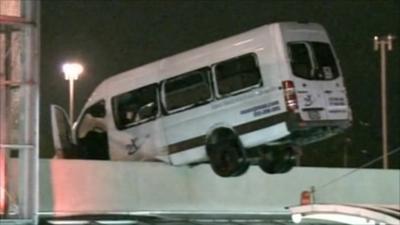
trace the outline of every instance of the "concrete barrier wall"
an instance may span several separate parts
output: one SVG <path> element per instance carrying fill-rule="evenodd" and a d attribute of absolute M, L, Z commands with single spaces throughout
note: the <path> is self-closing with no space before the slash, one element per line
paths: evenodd
<path fill-rule="evenodd" d="M 400 201 L 399 192 L 400 170 L 386 170 L 364 169 L 338 180 L 327 186 L 321 186 L 352 171 L 351 169 L 310 168 L 302 167 L 294 168 L 291 172 L 280 175 L 269 175 L 264 173 L 257 167 L 251 167 L 245 175 L 235 178 L 223 178 L 216 176 L 208 165 L 202 165 L 194 167 L 174 167 L 159 163 L 139 162 L 118 162 L 71 160 L 41 160 L 40 175 L 40 211 L 58 214 L 71 213 L 96 213 L 113 212 L 152 211 L 241 212 L 285 212 L 285 206 L 299 205 L 300 193 L 305 190 L 309 190 L 312 185 L 316 187 L 315 199 L 320 203 L 382 204 L 389 205 L 397 205 Z"/>

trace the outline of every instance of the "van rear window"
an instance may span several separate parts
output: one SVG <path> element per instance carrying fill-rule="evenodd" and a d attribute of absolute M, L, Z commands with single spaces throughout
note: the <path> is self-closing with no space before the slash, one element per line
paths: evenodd
<path fill-rule="evenodd" d="M 331 48 L 328 43 L 316 42 L 293 42 L 288 44 L 289 54 L 291 62 L 292 71 L 294 75 L 305 79 L 312 80 L 331 80 L 337 78 L 339 75 L 337 64 Z"/>
<path fill-rule="evenodd" d="M 338 71 L 337 67 L 336 62 L 331 49 L 329 45 L 325 43 L 316 42 L 312 42 L 311 44 L 313 52 L 314 52 L 314 56 L 317 61 L 318 68 L 317 72 L 319 76 L 323 79 L 328 80 L 338 77 Z"/>
<path fill-rule="evenodd" d="M 291 66 L 294 74 L 298 76 L 303 78 L 310 79 L 312 78 L 312 71 L 311 56 L 309 55 L 309 51 L 306 44 L 304 43 L 290 43 L 289 45 L 291 62 Z"/>

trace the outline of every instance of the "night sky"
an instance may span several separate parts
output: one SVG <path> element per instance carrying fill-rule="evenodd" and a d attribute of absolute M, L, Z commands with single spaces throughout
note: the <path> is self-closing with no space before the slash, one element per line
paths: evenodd
<path fill-rule="evenodd" d="M 41 63 L 41 157 L 49 157 L 53 156 L 52 147 L 49 108 L 49 104 L 58 104 L 68 110 L 68 85 L 61 72 L 61 64 L 67 60 L 81 61 L 85 67 L 85 72 L 76 84 L 75 116 L 77 115 L 92 91 L 103 79 L 132 68 L 266 24 L 281 21 L 307 21 L 320 23 L 327 29 L 341 62 L 350 101 L 353 110 L 354 126 L 343 134 L 323 142 L 306 147 L 302 161 L 302 166 L 343 166 L 343 153 L 348 140 L 349 167 L 357 167 L 381 155 L 379 63 L 379 54 L 373 51 L 373 36 L 391 33 L 399 37 L 400 1 L 393 0 L 367 1 L 338 0 L 334 1 L 234 1 L 230 0 L 208 1 L 143 1 L 115 0 L 109 1 L 81 0 L 43 0 L 42 4 Z M 395 40 L 394 52 L 389 52 L 388 73 L 388 95 L 390 139 L 390 149 L 400 147 L 400 105 L 399 40 Z M 399 153 L 391 158 L 391 166 L 399 168 Z M 381 168 L 381 162 L 372 166 Z"/>

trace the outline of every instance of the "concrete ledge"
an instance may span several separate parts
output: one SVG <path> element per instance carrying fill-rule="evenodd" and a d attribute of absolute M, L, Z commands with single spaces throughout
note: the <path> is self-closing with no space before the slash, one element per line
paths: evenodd
<path fill-rule="evenodd" d="M 174 167 L 160 163 L 142 162 L 121 162 L 99 161 L 69 160 L 41 160 L 40 175 L 40 211 L 57 214 L 80 213 L 88 214 L 99 213 L 109 213 L 147 211 L 157 211 L 232 212 L 287 212 L 285 207 L 299 204 L 300 193 L 305 190 L 309 190 L 312 185 L 316 187 L 315 199 L 320 203 L 382 204 L 389 205 L 397 205 L 400 201 L 399 192 L 400 170 L 386 170 L 364 169 L 351 174 L 325 187 L 319 187 L 351 171 L 353 169 L 310 168 L 299 167 L 286 174 L 276 175 L 269 175 L 264 173 L 257 167 L 251 167 L 245 175 L 235 178 L 222 178 L 215 175 L 207 164 L 194 167 Z"/>

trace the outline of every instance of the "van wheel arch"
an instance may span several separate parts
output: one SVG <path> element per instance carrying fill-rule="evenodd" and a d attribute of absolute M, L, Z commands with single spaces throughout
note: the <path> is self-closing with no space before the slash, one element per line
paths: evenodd
<path fill-rule="evenodd" d="M 218 127 L 209 132 L 206 138 L 206 152 L 209 158 L 210 163 L 213 170 L 216 174 L 222 177 L 232 177 L 239 176 L 245 173 L 249 167 L 249 164 L 246 157 L 246 152 L 236 132 L 232 128 L 226 127 Z"/>

